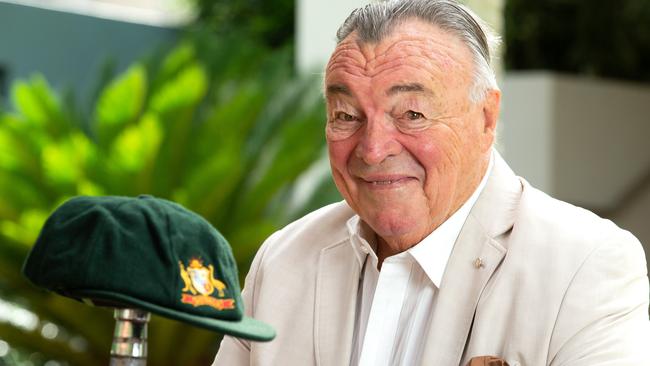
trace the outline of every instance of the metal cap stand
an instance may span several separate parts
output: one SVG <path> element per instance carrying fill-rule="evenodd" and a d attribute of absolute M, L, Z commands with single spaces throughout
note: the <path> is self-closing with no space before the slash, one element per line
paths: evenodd
<path fill-rule="evenodd" d="M 113 342 L 111 348 L 111 355 L 110 366 L 145 366 L 147 355 L 147 324 L 150 319 L 150 313 L 139 309 L 115 309 L 114 314 L 116 321 Z"/>

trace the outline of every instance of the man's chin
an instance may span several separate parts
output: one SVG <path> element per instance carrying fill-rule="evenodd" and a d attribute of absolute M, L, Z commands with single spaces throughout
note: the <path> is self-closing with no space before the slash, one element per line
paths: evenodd
<path fill-rule="evenodd" d="M 371 222 L 365 220 L 377 235 L 387 243 L 400 243 L 399 246 L 401 247 L 405 246 L 404 250 L 418 243 L 426 234 L 417 224 L 416 219 L 408 220 L 408 215 L 399 215 L 395 217 L 381 217 L 377 218 Z"/>

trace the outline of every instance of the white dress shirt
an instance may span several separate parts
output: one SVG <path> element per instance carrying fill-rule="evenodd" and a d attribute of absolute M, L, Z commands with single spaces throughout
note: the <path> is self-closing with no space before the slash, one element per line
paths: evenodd
<path fill-rule="evenodd" d="M 456 240 L 473 206 L 485 185 L 493 164 L 492 156 L 489 165 L 481 182 L 474 192 L 461 208 L 422 241 L 406 251 L 386 258 L 382 264 L 380 272 L 377 268 L 378 259 L 374 249 L 374 240 L 366 240 L 374 237 L 374 233 L 356 216 L 352 217 L 347 224 L 356 255 L 363 266 L 357 297 L 357 307 L 351 366 L 415 365 L 419 363 L 423 348 L 423 342 L 429 319 L 435 308 L 436 295 L 441 283 L 444 271 Z"/>

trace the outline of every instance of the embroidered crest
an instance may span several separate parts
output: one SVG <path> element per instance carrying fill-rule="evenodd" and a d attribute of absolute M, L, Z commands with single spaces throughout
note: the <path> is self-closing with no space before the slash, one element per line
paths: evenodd
<path fill-rule="evenodd" d="M 215 278 L 214 273 L 214 268 L 211 264 L 206 268 L 200 259 L 192 259 L 186 268 L 180 260 L 179 263 L 181 277 L 184 283 L 184 287 L 181 291 L 182 293 L 181 302 L 192 305 L 195 307 L 202 306 L 209 306 L 219 310 L 230 309 L 234 309 L 235 305 L 234 299 L 230 298 L 225 298 L 226 285 L 221 281 Z M 216 292 L 216 298 L 212 295 Z"/>

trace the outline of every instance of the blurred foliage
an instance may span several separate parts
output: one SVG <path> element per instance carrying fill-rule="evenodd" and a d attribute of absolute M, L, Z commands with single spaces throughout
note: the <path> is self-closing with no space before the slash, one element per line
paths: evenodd
<path fill-rule="evenodd" d="M 294 18 L 295 0 L 276 0 L 272 1 L 256 0 L 190 0 L 195 3 L 198 10 L 198 19 L 201 25 L 219 33 L 229 33 L 236 29 L 251 38 L 260 40 L 264 43 L 273 47 L 284 46 L 293 42 L 294 28 Z"/>
<path fill-rule="evenodd" d="M 506 0 L 505 12 L 506 68 L 511 70 L 532 69 L 543 69 L 641 81 L 650 81 L 650 0 L 625 0 L 619 1 L 597 0 L 540 0 L 536 1 L 520 0 Z"/>
<path fill-rule="evenodd" d="M 87 120 L 56 93 L 40 75 L 12 86 L 13 107 L 0 112 L 0 298 L 19 304 L 61 327 L 70 338 L 85 339 L 84 352 L 60 338 L 48 340 L 35 331 L 29 332 L 0 323 L 1 337 L 15 346 L 39 352 L 48 358 L 66 360 L 75 365 L 107 365 L 113 325 L 112 313 L 108 309 L 94 308 L 37 289 L 27 284 L 20 274 L 21 265 L 47 216 L 58 204 L 75 195 L 136 195 L 145 193 L 173 200 L 204 216 L 230 240 L 241 274 L 246 274 L 250 261 L 261 242 L 273 231 L 312 208 L 338 199 L 329 178 L 314 182 L 315 190 L 303 202 L 292 200 L 296 180 L 324 153 L 323 125 L 324 111 L 318 79 L 293 77 L 290 47 L 280 47 L 272 51 L 248 38 L 223 35 L 217 38 L 209 32 L 194 32 L 164 57 L 133 64 L 128 70 L 107 80 L 97 93 L 91 116 Z M 150 327 L 150 365 L 209 365 L 218 345 L 218 335 L 154 316 Z"/>

